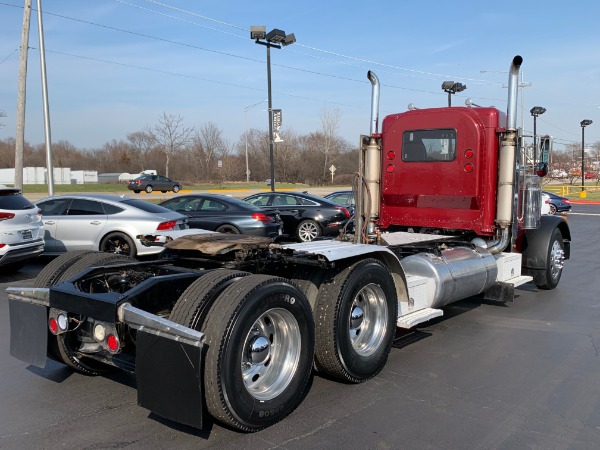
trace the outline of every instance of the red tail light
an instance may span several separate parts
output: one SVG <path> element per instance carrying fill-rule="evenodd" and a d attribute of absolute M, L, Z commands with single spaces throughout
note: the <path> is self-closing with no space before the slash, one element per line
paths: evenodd
<path fill-rule="evenodd" d="M 549 198 L 548 200 L 547 198 L 545 201 L 546 204 L 549 204 L 550 202 Z"/>
<path fill-rule="evenodd" d="M 111 334 L 107 337 L 106 343 L 110 352 L 115 353 L 119 350 L 120 344 L 119 340 L 115 335 Z"/>
<path fill-rule="evenodd" d="M 0 212 L 0 221 L 14 218 L 15 216 L 15 214 L 14 213 Z"/>
<path fill-rule="evenodd" d="M 345 215 L 346 219 L 350 219 L 351 215 L 347 209 L 343 207 L 334 207 L 343 213 Z"/>
<path fill-rule="evenodd" d="M 0 248 L 2 248 L 7 245 L 5 244 L 0 244 Z"/>
<path fill-rule="evenodd" d="M 175 229 L 175 228 L 177 221 L 173 220 L 174 221 L 169 221 L 158 224 L 157 231 L 164 231 L 171 230 Z"/>
<path fill-rule="evenodd" d="M 135 184 L 141 185 L 139 184 L 141 184 L 141 180 L 135 180 Z"/>
<path fill-rule="evenodd" d="M 272 221 L 273 220 L 272 217 L 269 216 L 263 213 L 253 213 L 252 216 L 252 218 L 256 220 L 264 223 L 268 223 Z"/>
<path fill-rule="evenodd" d="M 568 199 L 564 199 L 563 202 L 569 204 L 570 202 L 570 200 Z"/>

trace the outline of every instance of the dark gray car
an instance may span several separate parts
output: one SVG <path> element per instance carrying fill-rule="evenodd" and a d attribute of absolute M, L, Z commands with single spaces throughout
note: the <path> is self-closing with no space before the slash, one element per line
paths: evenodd
<path fill-rule="evenodd" d="M 143 175 L 132 180 L 130 180 L 127 187 L 135 193 L 139 193 L 143 191 L 150 193 L 154 190 L 160 191 L 164 193 L 168 191 L 172 191 L 177 194 L 182 187 L 181 183 L 160 175 Z"/>

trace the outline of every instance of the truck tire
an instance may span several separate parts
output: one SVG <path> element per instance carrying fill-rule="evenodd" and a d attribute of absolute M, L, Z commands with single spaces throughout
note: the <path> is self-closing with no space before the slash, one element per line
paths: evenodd
<path fill-rule="evenodd" d="M 319 288 L 324 279 L 327 274 L 327 271 L 317 267 L 305 266 L 298 266 L 292 274 L 291 276 L 291 280 L 303 293 L 306 296 L 313 311 L 315 306 L 317 297 L 319 292 Z"/>
<path fill-rule="evenodd" d="M 55 337 L 57 352 L 59 360 L 76 371 L 86 375 L 98 375 L 112 370 L 112 366 L 93 360 L 78 356 L 76 348 L 80 345 L 78 333 L 74 332 L 67 332 L 53 337 Z M 136 261 L 135 259 L 122 255 L 104 253 L 104 252 L 86 252 L 78 258 L 74 257 L 71 263 L 57 279 L 55 284 L 66 280 L 76 275 L 83 270 L 92 266 L 109 265 Z"/>
<path fill-rule="evenodd" d="M 210 272 L 194 281 L 181 295 L 175 304 L 170 315 L 170 320 L 198 331 L 203 331 L 204 320 L 215 300 L 222 291 L 232 283 L 237 280 L 251 274 L 247 272 L 219 269 Z"/>
<path fill-rule="evenodd" d="M 558 285 L 561 277 L 564 259 L 564 248 L 563 237 L 559 229 L 557 227 L 553 232 L 552 236 L 549 242 L 546 260 L 546 268 L 542 270 L 539 270 L 534 273 L 534 282 L 537 287 L 541 289 L 550 290 L 556 288 Z"/>
<path fill-rule="evenodd" d="M 310 377 L 314 350 L 314 323 L 309 303 L 297 287 L 282 278 L 265 275 L 250 275 L 227 287 L 216 300 L 206 317 L 204 327 L 207 349 L 204 361 L 204 386 L 207 411 L 218 421 L 244 431 L 254 432 L 274 424 L 290 414 L 303 400 Z"/>
<path fill-rule="evenodd" d="M 71 251 L 57 257 L 48 263 L 39 273 L 37 277 L 34 281 L 33 287 L 38 288 L 45 288 L 50 287 L 58 283 L 62 274 L 79 259 L 88 254 L 93 254 L 97 252 L 86 250 L 80 250 L 76 251 Z"/>
<path fill-rule="evenodd" d="M 378 259 L 365 259 L 333 272 L 321 286 L 314 313 L 316 328 L 315 366 L 319 371 L 346 382 L 359 383 L 375 376 L 385 365 L 395 334 L 397 315 L 397 302 L 393 280 L 388 270 Z"/>

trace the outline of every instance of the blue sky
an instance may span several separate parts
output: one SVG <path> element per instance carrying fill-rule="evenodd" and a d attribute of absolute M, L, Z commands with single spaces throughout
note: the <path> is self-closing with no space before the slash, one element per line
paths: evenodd
<path fill-rule="evenodd" d="M 598 30 L 599 2 L 587 0 L 570 5 L 554 0 L 542 2 L 508 1 L 504 2 L 390 1 L 372 2 L 344 0 L 290 2 L 145 0 L 42 1 L 52 140 L 68 140 L 80 148 L 94 148 L 156 123 L 162 112 L 182 116 L 189 127 L 214 122 L 234 144 L 243 132 L 245 116 L 248 128 L 267 129 L 266 103 L 244 110 L 267 98 L 266 50 L 249 39 L 249 25 L 263 25 L 296 34 L 297 43 L 271 52 L 273 107 L 283 109 L 283 129 L 305 134 L 321 128 L 320 115 L 324 108 L 337 108 L 341 114 L 339 134 L 353 144 L 369 131 L 370 85 L 366 77 L 367 70 L 374 70 L 381 82 L 381 117 L 406 110 L 409 102 L 421 107 L 446 106 L 448 97 L 440 88 L 444 79 L 465 83 L 468 89 L 453 97 L 453 105 L 463 105 L 468 96 L 476 103 L 506 109 L 506 72 L 514 55 L 523 55 L 523 81 L 533 85 L 524 88 L 525 131 L 531 133 L 534 125 L 529 110 L 536 105 L 548 109 L 537 121 L 537 133 L 553 135 L 558 149 L 571 142 L 581 142 L 580 120 L 590 119 L 595 122 L 586 129 L 586 143 L 600 141 L 600 34 Z M 2 139 L 14 136 L 20 43 L 24 0 L 0 0 L 0 109 L 6 113 L 0 133 Z M 32 12 L 27 92 L 26 139 L 33 144 L 43 143 L 44 137 L 36 11 Z"/>

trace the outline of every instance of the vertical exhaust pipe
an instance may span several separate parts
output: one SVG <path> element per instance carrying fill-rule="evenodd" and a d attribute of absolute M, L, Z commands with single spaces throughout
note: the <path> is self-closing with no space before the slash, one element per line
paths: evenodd
<path fill-rule="evenodd" d="M 380 146 L 376 136 L 378 132 L 379 99 L 380 95 L 380 84 L 378 78 L 373 71 L 368 71 L 367 76 L 371 83 L 372 87 L 371 110 L 370 136 L 361 143 L 361 155 L 360 172 L 362 181 L 358 189 L 356 210 L 357 214 L 355 240 L 361 243 L 371 241 L 375 238 L 376 222 L 379 217 L 380 206 L 381 162 Z"/>
<path fill-rule="evenodd" d="M 509 242 L 510 237 L 508 231 L 514 219 L 513 214 L 513 203 L 515 182 L 517 137 L 516 124 L 518 92 L 518 79 L 520 67 L 523 61 L 522 57 L 518 55 L 513 58 L 509 71 L 507 114 L 507 120 L 506 129 L 501 138 L 499 154 L 498 186 L 496 223 L 501 228 L 501 233 L 500 237 L 497 241 L 488 243 L 488 250 L 493 254 L 500 253 L 505 249 Z"/>

